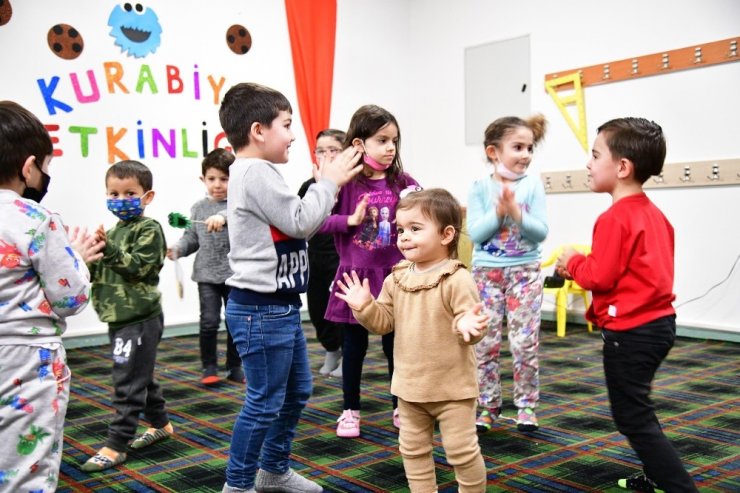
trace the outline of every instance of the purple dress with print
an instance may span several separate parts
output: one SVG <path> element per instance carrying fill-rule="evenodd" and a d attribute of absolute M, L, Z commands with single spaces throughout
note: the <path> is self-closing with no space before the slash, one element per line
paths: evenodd
<path fill-rule="evenodd" d="M 341 188 L 332 214 L 321 227 L 320 232 L 334 234 L 335 243 L 340 260 L 330 296 L 325 318 L 334 322 L 357 324 L 348 305 L 333 294 L 337 291 L 336 279 L 343 279 L 343 274 L 354 270 L 361 279 L 368 278 L 372 295 L 377 297 L 384 281 L 393 266 L 403 258 L 396 245 L 395 207 L 399 199 L 397 193 L 392 190 L 385 179 L 371 180 L 365 178 L 352 181 Z M 365 219 L 360 225 L 352 227 L 347 226 L 347 217 L 354 213 L 357 204 L 365 194 L 369 196 Z M 400 189 L 419 184 L 405 172 L 400 179 Z"/>

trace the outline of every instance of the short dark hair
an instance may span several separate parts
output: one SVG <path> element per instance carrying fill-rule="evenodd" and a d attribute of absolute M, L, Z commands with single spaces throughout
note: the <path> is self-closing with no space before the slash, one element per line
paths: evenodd
<path fill-rule="evenodd" d="M 119 179 L 131 178 L 131 177 L 135 178 L 142 187 L 145 193 L 152 190 L 153 182 L 153 177 L 151 172 L 147 166 L 140 162 L 132 160 L 124 160 L 111 165 L 108 169 L 105 176 L 106 185 L 109 178 L 112 176 Z"/>
<path fill-rule="evenodd" d="M 634 174 L 636 181 L 643 184 L 652 176 L 661 174 L 666 154 L 666 141 L 661 127 L 656 123 L 643 118 L 626 117 L 611 120 L 598 127 L 597 132 L 604 133 L 607 146 L 613 158 L 618 159 L 627 158 L 634 164 Z"/>
<path fill-rule="evenodd" d="M 320 131 L 316 136 L 316 140 L 322 137 L 330 137 L 335 139 L 341 144 L 343 144 L 346 138 L 346 132 L 336 129 L 329 128 Z"/>
<path fill-rule="evenodd" d="M 455 234 L 453 239 L 448 246 L 450 258 L 457 258 L 457 247 L 459 242 L 462 226 L 462 210 L 460 204 L 450 192 L 441 188 L 433 188 L 409 193 L 402 198 L 398 203 L 396 207 L 396 213 L 400 210 L 407 210 L 419 207 L 423 215 L 436 223 L 441 234 L 447 226 L 453 226 L 455 230 Z"/>
<path fill-rule="evenodd" d="M 45 158 L 53 154 L 52 142 L 47 130 L 37 117 L 19 104 L 12 101 L 0 101 L 0 183 L 9 183 L 16 177 L 21 176 L 22 167 L 29 156 L 34 156 L 39 169 L 43 164 Z"/>
<path fill-rule="evenodd" d="M 202 175 L 205 176 L 208 169 L 216 169 L 228 176 L 230 165 L 234 162 L 235 158 L 234 154 L 222 148 L 216 148 L 207 154 L 202 161 Z"/>
<path fill-rule="evenodd" d="M 287 111 L 292 113 L 292 108 L 287 98 L 277 90 L 255 83 L 239 83 L 228 90 L 223 99 L 219 111 L 219 120 L 229 142 L 233 148 L 237 152 L 249 144 L 250 134 L 252 124 L 257 122 L 269 128 L 274 119 L 278 117 L 280 111 Z"/>

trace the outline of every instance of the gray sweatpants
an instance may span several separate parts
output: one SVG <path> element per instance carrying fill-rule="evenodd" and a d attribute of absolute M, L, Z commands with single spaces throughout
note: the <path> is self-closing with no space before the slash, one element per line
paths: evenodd
<path fill-rule="evenodd" d="M 109 331 L 111 345 L 113 393 L 112 406 L 117 413 L 109 425 L 106 446 L 118 452 L 126 452 L 129 443 L 135 435 L 140 415 L 143 411 L 145 417 L 152 427 L 159 428 L 166 426 L 169 422 L 160 386 L 154 376 L 157 349 L 163 333 L 163 315 L 146 321 Z"/>

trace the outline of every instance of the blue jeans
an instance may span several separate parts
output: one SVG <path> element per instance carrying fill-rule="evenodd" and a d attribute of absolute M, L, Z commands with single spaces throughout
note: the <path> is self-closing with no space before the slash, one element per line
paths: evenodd
<path fill-rule="evenodd" d="M 312 392 L 312 380 L 305 337 L 302 329 L 299 307 L 295 305 L 241 305 L 229 299 L 226 310 L 226 320 L 246 373 L 247 391 L 244 404 L 234 425 L 226 474 L 227 484 L 232 487 L 247 489 L 253 487 L 256 473 L 258 467 L 268 472 L 280 474 L 288 471 L 292 441 L 299 418 Z"/>

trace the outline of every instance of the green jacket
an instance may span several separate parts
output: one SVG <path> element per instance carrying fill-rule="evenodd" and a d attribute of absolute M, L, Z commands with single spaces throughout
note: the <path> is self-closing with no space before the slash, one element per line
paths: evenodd
<path fill-rule="evenodd" d="M 92 297 L 93 305 L 101 321 L 107 323 L 112 330 L 154 318 L 162 313 L 161 302 L 161 294 L 158 288 L 159 274 L 163 266 L 166 250 L 166 242 L 161 225 L 156 220 L 145 217 L 139 217 L 128 221 L 119 221 L 114 228 L 107 231 L 107 241 L 102 259 L 90 265 L 92 285 Z"/>

